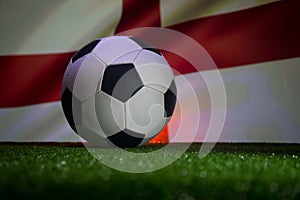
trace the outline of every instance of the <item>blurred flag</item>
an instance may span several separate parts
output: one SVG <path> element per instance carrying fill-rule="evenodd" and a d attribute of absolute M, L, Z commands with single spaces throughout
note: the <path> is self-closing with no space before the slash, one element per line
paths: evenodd
<path fill-rule="evenodd" d="M 72 131 L 64 117 L 60 103 L 61 85 L 64 71 L 70 58 L 76 50 L 95 38 L 109 36 L 129 29 L 141 27 L 164 27 L 175 30 L 190 36 L 206 49 L 217 65 L 224 80 L 228 104 L 226 121 L 219 141 L 228 142 L 300 142 L 300 105 L 299 80 L 300 67 L 300 29 L 298 20 L 300 19 L 300 2 L 296 0 L 275 1 L 271 0 L 190 0 L 186 1 L 176 0 L 151 0 L 147 1 L 131 0 L 101 1 L 97 0 L 41 1 L 37 0 L 25 1 L 12 0 L 0 2 L 0 41 L 0 141 L 79 141 L 78 136 Z M 181 108 L 186 111 L 183 117 L 188 118 L 201 114 L 200 123 L 195 141 L 202 142 L 210 121 L 210 97 L 204 82 L 195 81 L 195 68 L 184 59 L 169 52 L 163 52 L 173 68 L 181 74 L 176 77 L 176 85 L 183 92 L 182 75 L 191 82 L 196 91 L 199 103 L 188 108 Z M 185 136 L 174 138 L 180 119 L 180 111 L 177 106 L 175 114 L 168 126 L 151 142 L 190 142 Z M 183 100 L 189 102 L 189 93 L 179 92 Z M 200 113 L 194 113 L 193 106 L 200 106 Z M 189 125 L 185 124 L 186 135 L 190 134 Z"/>

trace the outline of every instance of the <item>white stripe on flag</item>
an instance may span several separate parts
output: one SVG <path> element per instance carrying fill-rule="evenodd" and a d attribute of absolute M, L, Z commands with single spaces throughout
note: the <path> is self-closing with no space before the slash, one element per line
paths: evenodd
<path fill-rule="evenodd" d="M 1 123 L 0 130 L 0 141 L 28 142 L 39 141 L 47 141 L 70 142 L 79 142 L 80 138 L 75 134 L 68 124 L 64 116 L 60 101 L 51 103 L 46 103 L 28 106 L 12 108 L 4 108 L 0 109 L 0 119 Z"/>
<path fill-rule="evenodd" d="M 161 0 L 160 3 L 161 18 L 163 27 L 169 26 L 191 20 L 209 16 L 233 12 L 262 5 L 273 2 L 277 1 L 279 0 L 216 0 L 212 1 L 204 0 L 190 0 L 186 1 L 178 0 Z"/>
<path fill-rule="evenodd" d="M 91 40 L 96 37 L 101 37 L 113 35 L 120 18 L 122 10 L 122 0 L 101 0 L 90 0 L 46 1 L 34 0 L 29 2 L 27 1 L 12 0 L 1 3 L 0 10 L 1 40 L 0 55 L 23 54 L 36 54 L 66 52 L 76 50 L 80 48 Z"/>
<path fill-rule="evenodd" d="M 228 104 L 225 125 L 220 138 L 221 142 L 300 142 L 300 112 L 300 94 L 299 89 L 300 81 L 299 77 L 300 71 L 300 57 L 296 58 L 262 63 L 239 67 L 224 69 L 220 70 L 225 86 Z M 189 102 L 187 107 L 182 108 L 185 114 L 182 118 L 190 118 L 192 122 L 196 115 L 200 115 L 200 126 L 195 139 L 196 142 L 202 142 L 208 127 L 209 121 L 211 116 L 210 109 L 210 97 L 206 86 L 203 80 L 199 79 L 196 73 L 192 73 L 176 77 L 176 82 L 179 98 Z M 178 133 L 181 137 L 174 138 L 178 128 L 180 116 L 179 108 L 177 104 L 174 116 L 169 124 L 169 137 L 171 142 L 191 142 L 186 138 L 190 138 L 189 134 L 193 132 L 189 123 L 183 124 L 184 133 Z M 198 105 L 191 103 L 192 91 L 185 87 L 183 87 L 184 83 L 183 78 L 187 79 L 191 84 L 195 90 L 198 100 L 200 113 L 196 113 L 194 108 Z M 217 85 L 210 86 L 210 89 L 219 90 L 221 86 Z M 222 112 L 224 108 L 217 106 L 217 112 Z M 201 76 L 210 71 L 198 72 Z M 216 138 L 216 136 L 212 136 L 209 138 Z"/>

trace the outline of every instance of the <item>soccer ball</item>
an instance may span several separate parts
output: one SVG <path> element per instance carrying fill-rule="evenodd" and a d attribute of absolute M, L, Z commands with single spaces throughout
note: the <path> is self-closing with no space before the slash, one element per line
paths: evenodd
<path fill-rule="evenodd" d="M 88 44 L 77 52 L 71 59 L 65 72 L 62 87 L 62 94 L 61 101 L 64 113 L 69 124 L 76 133 L 89 142 L 97 146 L 104 147 L 130 147 L 139 146 L 145 144 L 157 135 L 169 121 L 173 113 L 176 102 L 176 87 L 174 81 L 174 75 L 167 61 L 157 49 L 145 42 L 137 38 L 124 36 L 113 36 L 95 40 Z"/>

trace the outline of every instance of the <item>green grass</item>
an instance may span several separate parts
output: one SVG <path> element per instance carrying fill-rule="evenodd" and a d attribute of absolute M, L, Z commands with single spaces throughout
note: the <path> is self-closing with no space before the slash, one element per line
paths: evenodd
<path fill-rule="evenodd" d="M 0 144 L 0 199 L 6 199 L 13 198 L 17 199 L 22 198 L 44 199 L 59 198 L 87 199 L 91 198 L 106 199 L 140 199 L 144 198 L 153 199 L 271 199 L 300 199 L 300 145 L 272 144 L 218 144 L 208 156 L 202 159 L 198 158 L 199 144 L 193 144 L 187 152 L 171 165 L 163 169 L 151 173 L 135 174 L 120 172 L 105 166 L 99 162 L 83 147 L 7 144 Z M 145 146 L 145 147 L 130 149 L 130 151 L 141 152 L 153 151 L 161 146 Z"/>

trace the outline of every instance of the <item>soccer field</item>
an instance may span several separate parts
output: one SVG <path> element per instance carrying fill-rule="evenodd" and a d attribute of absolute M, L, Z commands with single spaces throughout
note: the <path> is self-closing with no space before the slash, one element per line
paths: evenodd
<path fill-rule="evenodd" d="M 300 199 L 300 144 L 217 144 L 211 153 L 203 159 L 198 158 L 199 144 L 193 144 L 186 153 L 171 165 L 163 169 L 151 173 L 135 174 L 120 172 L 105 166 L 99 162 L 82 146 L 62 145 L 16 144 L 0 144 L 0 193 L 1 199 L 18 198 L 22 197 L 43 199 L 58 198 L 62 199 L 71 198 L 75 199 L 92 197 L 100 199 L 187 199 L 289 199 Z M 129 151 L 142 152 L 154 151 L 162 146 L 152 145 L 138 148 L 128 149 Z"/>

